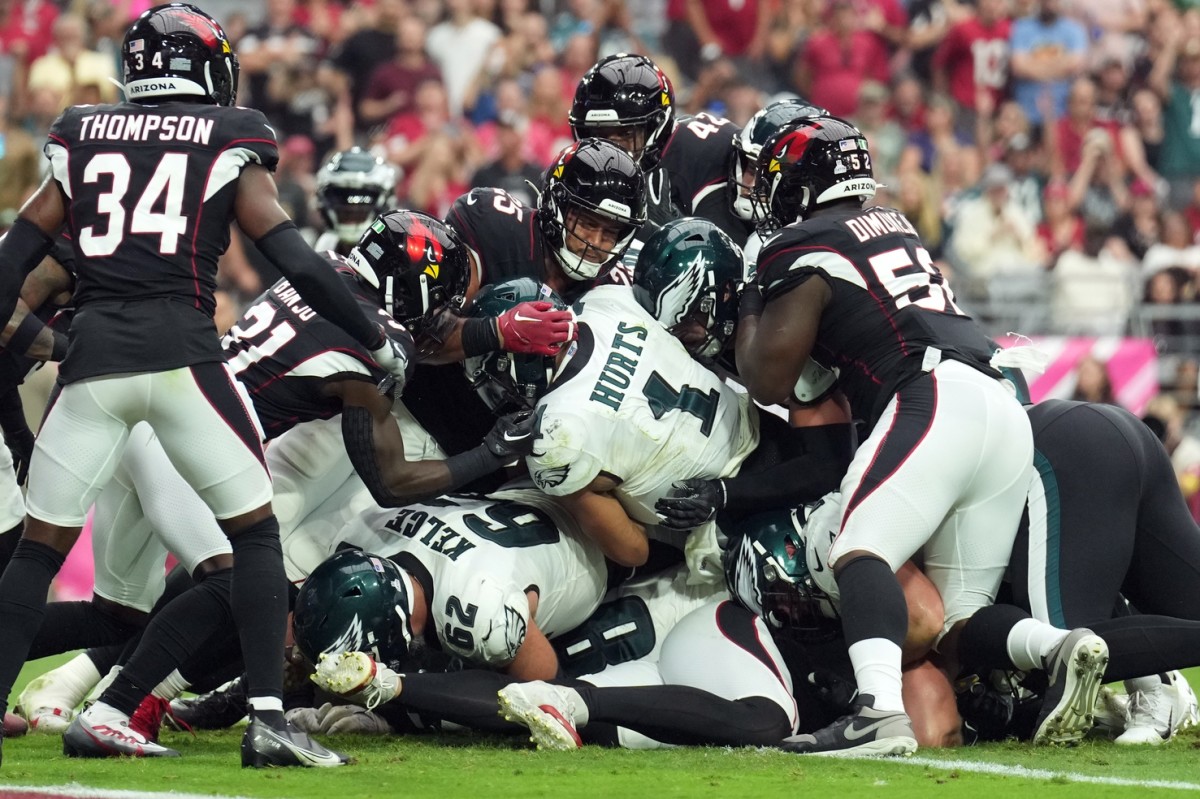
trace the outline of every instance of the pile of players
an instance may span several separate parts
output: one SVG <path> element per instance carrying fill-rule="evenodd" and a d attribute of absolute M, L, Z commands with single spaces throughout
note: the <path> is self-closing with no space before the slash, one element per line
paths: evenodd
<path fill-rule="evenodd" d="M 741 129 L 710 115 L 676 119 L 671 83 L 645 56 L 608 56 L 582 78 L 569 118 L 577 140 L 548 167 L 534 208 L 497 189 L 473 189 L 442 220 L 390 207 L 393 169 L 360 149 L 337 154 L 319 175 L 318 201 L 330 227 L 318 256 L 279 208 L 270 174 L 278 157 L 272 132 L 259 112 L 233 107 L 238 66 L 219 24 L 191 5 L 152 8 L 130 27 L 123 46 L 126 104 L 68 109 L 45 145 L 52 172 L 0 246 L 0 303 L 12 386 L 34 360 L 62 359 L 60 384 L 34 444 L 8 413 L 3 420 L 28 478 L 27 517 L 10 467 L 0 545 L 0 699 L 26 660 L 88 646 L 87 651 L 26 687 L 19 708 L 36 731 L 61 731 L 67 756 L 179 756 L 157 740 L 161 726 L 224 727 L 250 715 L 242 745 L 243 766 L 338 766 L 348 761 L 309 736 L 469 728 L 531 735 L 540 746 L 766 745 L 807 754 L 899 754 L 986 737 L 1069 744 L 1099 730 L 1123 743 L 1160 743 L 1196 718 L 1196 697 L 1175 670 L 1200 664 L 1200 534 L 1181 500 L 1163 447 L 1137 419 L 1114 407 L 1055 401 L 1021 407 L 1023 351 L 1000 351 L 966 315 L 901 213 L 867 205 L 876 191 L 868 141 L 853 125 L 796 100 L 772 103 Z M 284 274 L 220 341 L 212 329 L 214 276 L 233 218 Z M 41 599 L 92 506 L 97 584 L 92 602 L 44 604 Z M 55 325 L 72 308 L 69 337 Z M 1124 679 L 1126 695 L 1100 689 Z"/>

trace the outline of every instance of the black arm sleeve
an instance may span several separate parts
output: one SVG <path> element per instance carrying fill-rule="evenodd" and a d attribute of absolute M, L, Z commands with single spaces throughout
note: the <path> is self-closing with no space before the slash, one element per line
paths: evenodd
<path fill-rule="evenodd" d="M 801 503 L 813 501 L 838 488 L 852 457 L 852 438 L 849 424 L 836 424 L 789 430 L 790 441 L 784 449 L 791 455 L 756 470 L 743 468 L 736 477 L 723 479 L 726 496 L 726 507 L 731 510 L 762 510 L 781 507 L 794 507 Z"/>
<path fill-rule="evenodd" d="M 25 278 L 53 248 L 54 240 L 35 225 L 22 217 L 18 217 L 8 232 L 0 241 L 0 319 L 7 320 L 12 316 Z"/>
<path fill-rule="evenodd" d="M 383 507 L 399 507 L 410 501 L 391 492 L 380 472 L 375 454 L 373 438 L 373 421 L 369 410 L 360 406 L 345 406 L 342 412 L 342 431 L 346 450 L 353 467 L 368 489 L 376 503 Z"/>
<path fill-rule="evenodd" d="M 335 272 L 303 239 L 291 220 L 277 226 L 255 242 L 259 249 L 295 287 L 303 299 L 321 317 L 343 329 L 356 340 L 372 351 L 384 345 L 384 335 L 381 327 L 370 320 Z"/>

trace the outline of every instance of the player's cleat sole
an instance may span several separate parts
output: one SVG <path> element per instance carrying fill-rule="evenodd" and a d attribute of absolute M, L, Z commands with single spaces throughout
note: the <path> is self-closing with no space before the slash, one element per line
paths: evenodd
<path fill-rule="evenodd" d="M 92 724 L 82 715 L 74 720 L 63 736 L 63 754 L 69 757 L 82 758 L 103 758 L 127 756 L 134 757 L 179 757 L 179 752 L 149 741 L 124 725 Z"/>
<path fill-rule="evenodd" d="M 193 698 L 173 700 L 170 704 L 170 710 L 165 716 L 164 721 L 177 729 L 184 730 L 207 729 L 227 729 L 246 717 L 248 710 L 244 679 L 240 677 L 211 691 Z"/>
<path fill-rule="evenodd" d="M 1109 659 L 1107 643 L 1089 630 L 1080 628 L 1070 633 L 1053 656 L 1049 665 L 1050 683 L 1045 693 L 1043 707 L 1036 724 L 1033 740 L 1035 745 L 1078 743 L 1093 726 L 1095 715 L 1095 704 Z"/>
<path fill-rule="evenodd" d="M 303 732 L 288 724 L 284 730 L 277 730 L 257 720 L 252 720 L 244 733 L 241 748 L 242 766 L 255 768 L 278 767 L 338 767 L 350 763 L 347 757 L 327 749 Z"/>
<path fill-rule="evenodd" d="M 530 730 L 530 739 L 540 750 L 573 751 L 582 747 L 582 739 L 569 717 L 571 713 L 564 708 L 560 708 L 551 696 L 544 696 L 531 684 L 513 683 L 498 692 L 499 716 L 510 722 L 520 724 Z"/>

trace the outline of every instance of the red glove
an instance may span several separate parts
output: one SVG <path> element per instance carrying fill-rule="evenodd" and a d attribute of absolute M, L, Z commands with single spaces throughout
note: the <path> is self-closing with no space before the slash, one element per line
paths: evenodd
<path fill-rule="evenodd" d="M 521 303 L 497 317 L 497 325 L 503 350 L 515 353 L 553 356 L 557 354 L 563 344 L 577 338 L 577 327 L 572 310 L 556 310 L 550 302 L 542 301 Z"/>

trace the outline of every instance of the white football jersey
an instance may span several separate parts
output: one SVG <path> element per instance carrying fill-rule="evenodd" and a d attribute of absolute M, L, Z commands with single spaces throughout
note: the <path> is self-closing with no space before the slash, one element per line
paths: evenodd
<path fill-rule="evenodd" d="M 732 477 L 759 442 L 758 416 L 748 399 L 690 357 L 682 345 L 636 302 L 628 286 L 601 286 L 590 290 L 576 307 L 581 332 L 574 353 L 562 363 L 550 389 L 537 404 L 538 436 L 527 462 L 535 484 L 552 495 L 569 495 L 587 486 L 602 472 L 613 477 L 620 483 L 615 493 L 631 517 L 647 525 L 659 522 L 653 506 L 678 479 Z"/>
<path fill-rule="evenodd" d="M 607 569 L 603 553 L 552 499 L 532 488 L 504 490 L 487 496 L 452 495 L 398 509 L 368 508 L 344 526 L 331 550 L 344 543 L 390 559 L 407 552 L 425 569 L 432 585 L 430 621 L 445 649 L 473 662 L 495 668 L 509 664 L 524 639 L 529 618 L 528 590 L 539 594 L 535 621 L 548 637 L 583 624 L 600 603 L 606 591 Z"/>

